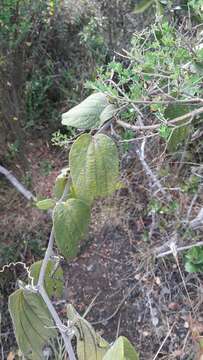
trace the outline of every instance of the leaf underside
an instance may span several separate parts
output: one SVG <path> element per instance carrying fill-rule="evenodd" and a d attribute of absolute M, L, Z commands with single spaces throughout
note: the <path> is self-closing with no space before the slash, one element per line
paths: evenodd
<path fill-rule="evenodd" d="M 69 304 L 67 307 L 67 315 L 69 319 L 74 324 L 77 341 L 77 352 L 78 360 L 102 360 L 105 354 L 109 348 L 109 344 L 101 337 L 96 333 L 91 324 L 77 313 L 73 306 Z"/>
<path fill-rule="evenodd" d="M 106 95 L 102 92 L 98 92 L 91 95 L 79 104 L 71 109 L 67 112 L 62 115 L 62 124 L 64 125 L 82 129 L 90 129 L 99 127 L 101 125 L 101 121 L 100 116 L 103 111 L 108 105 L 108 100 Z"/>
<path fill-rule="evenodd" d="M 47 308 L 41 297 L 37 294 L 30 292 L 24 291 L 23 289 L 19 289 L 9 296 L 9 309 L 14 327 L 15 331 L 16 338 L 20 349 L 24 355 L 26 359 L 31 360 L 44 360 L 42 351 L 44 346 L 49 343 L 50 339 L 55 337 L 57 334 L 56 330 L 53 328 L 54 324 L 51 318 Z"/>
<path fill-rule="evenodd" d="M 115 342 L 113 346 L 108 350 L 103 359 L 104 360 L 139 360 L 139 356 L 137 352 L 129 341 L 126 337 L 120 336 Z"/>

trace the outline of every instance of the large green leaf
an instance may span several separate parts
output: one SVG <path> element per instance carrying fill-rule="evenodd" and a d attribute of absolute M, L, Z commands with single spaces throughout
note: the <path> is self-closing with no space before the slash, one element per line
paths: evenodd
<path fill-rule="evenodd" d="M 102 134 L 98 134 L 92 137 L 90 134 L 83 134 L 75 141 L 70 150 L 69 159 L 70 171 L 74 188 L 78 197 L 90 202 L 95 198 L 108 195 L 114 192 L 117 185 L 119 174 L 119 160 L 117 148 L 112 139 L 107 136 Z"/>
<path fill-rule="evenodd" d="M 49 260 L 45 273 L 44 284 L 45 289 L 49 297 L 53 296 L 60 297 L 62 296 L 63 290 L 63 271 L 61 267 L 59 265 L 55 270 L 55 264 L 53 261 Z M 30 275 L 34 280 L 34 285 L 36 285 L 38 280 L 41 267 L 42 263 L 42 259 L 32 264 L 30 268 Z"/>
<path fill-rule="evenodd" d="M 86 203 L 81 200 L 72 198 L 64 202 L 57 204 L 54 210 L 53 220 L 55 237 L 58 248 L 66 259 L 73 258 L 77 255 L 79 242 L 85 238 L 87 232 L 90 219 L 90 208 Z"/>
<path fill-rule="evenodd" d="M 108 100 L 106 95 L 103 93 L 99 92 L 91 95 L 79 104 L 71 109 L 67 112 L 62 115 L 62 124 L 67 126 L 71 126 L 77 128 L 86 129 L 90 129 L 99 127 L 99 125 L 101 125 L 100 115 L 105 108 L 108 104 Z"/>
<path fill-rule="evenodd" d="M 104 360 L 139 360 L 139 356 L 137 352 L 131 344 L 128 339 L 122 336 L 120 336 L 115 342 L 114 344 L 108 351 L 105 355 L 103 359 Z"/>
<path fill-rule="evenodd" d="M 47 308 L 44 302 L 41 297 L 37 294 L 20 289 L 11 294 L 9 298 L 9 309 L 13 323 L 15 331 L 16 338 L 20 349 L 24 355 L 27 360 L 44 360 L 42 351 L 44 346 L 48 344 L 49 340 L 57 335 L 57 331 L 53 328 L 54 324 L 51 318 Z"/>
<path fill-rule="evenodd" d="M 68 319 L 72 321 L 74 327 L 77 340 L 77 352 L 78 360 L 102 360 L 105 354 L 109 348 L 109 344 L 101 337 L 96 333 L 94 329 L 89 322 L 79 315 L 72 305 L 70 303 L 67 307 L 67 313 Z"/>

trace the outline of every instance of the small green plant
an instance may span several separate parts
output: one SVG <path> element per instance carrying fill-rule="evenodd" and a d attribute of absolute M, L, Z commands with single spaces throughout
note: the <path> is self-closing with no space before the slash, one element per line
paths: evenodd
<path fill-rule="evenodd" d="M 185 256 L 185 267 L 186 271 L 191 273 L 196 272 L 203 272 L 203 247 L 194 247 L 187 251 L 187 252 Z"/>
<path fill-rule="evenodd" d="M 40 167 L 40 171 L 43 176 L 48 176 L 51 172 L 53 168 L 52 163 L 48 160 L 46 159 L 42 161 Z"/>
<path fill-rule="evenodd" d="M 98 61 L 100 64 L 104 62 L 104 59 L 107 53 L 107 45 L 105 42 L 105 38 L 103 32 L 103 23 L 106 19 L 96 17 L 92 17 L 88 23 L 88 24 L 84 26 L 82 31 L 79 33 L 80 39 L 80 43 L 84 45 L 88 50 L 91 55 L 96 58 L 98 64 Z"/>

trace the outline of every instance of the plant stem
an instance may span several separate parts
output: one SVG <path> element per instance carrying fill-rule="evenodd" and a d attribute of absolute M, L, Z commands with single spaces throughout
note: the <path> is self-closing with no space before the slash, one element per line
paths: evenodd
<path fill-rule="evenodd" d="M 40 271 L 37 287 L 39 293 L 43 299 L 46 304 L 49 311 L 62 337 L 64 341 L 65 347 L 68 354 L 70 360 L 76 360 L 76 358 L 74 352 L 69 335 L 67 333 L 68 327 L 64 326 L 55 309 L 44 288 L 44 281 L 47 265 L 51 256 L 53 252 L 54 236 L 54 230 L 53 226 L 52 226 L 47 249 L 44 257 Z M 59 199 L 59 203 L 63 201 L 69 190 L 68 182 L 65 187 L 64 192 L 60 200 Z"/>
<path fill-rule="evenodd" d="M 122 126 L 121 127 L 129 129 L 134 131 L 143 130 L 154 130 L 159 129 L 159 128 L 161 124 L 145 125 L 142 126 L 138 125 L 132 125 L 121 120 L 117 119 L 116 121 L 118 125 Z M 191 118 L 191 121 L 197 116 L 203 113 L 203 107 L 198 108 L 186 114 L 176 118 L 167 122 L 167 126 L 169 126 L 188 119 L 189 118 Z M 181 124 L 182 126 L 185 124 Z"/>
<path fill-rule="evenodd" d="M 65 348 L 69 356 L 69 359 L 72 360 L 76 360 L 75 354 L 73 349 L 71 341 L 69 336 L 67 333 L 67 329 L 63 324 L 56 311 L 44 288 L 43 285 L 39 285 L 38 288 L 39 293 L 43 299 L 46 304 L 49 311 L 64 341 Z"/>

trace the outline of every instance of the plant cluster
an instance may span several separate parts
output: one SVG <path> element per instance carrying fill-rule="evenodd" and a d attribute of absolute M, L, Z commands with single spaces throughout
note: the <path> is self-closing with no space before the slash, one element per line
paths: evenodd
<path fill-rule="evenodd" d="M 139 358 L 133 347 L 125 337 L 119 337 L 112 347 L 97 334 L 89 323 L 76 312 L 72 305 L 67 306 L 67 314 L 70 324 L 66 327 L 61 321 L 51 302 L 50 297 L 61 297 L 63 289 L 63 272 L 58 263 L 58 259 L 53 252 L 54 238 L 60 254 L 68 261 L 76 257 L 80 243 L 86 236 L 90 220 L 92 203 L 95 199 L 112 194 L 119 186 L 119 158 L 116 145 L 110 137 L 102 133 L 104 123 L 112 117 L 111 106 L 106 95 L 102 93 L 95 93 L 63 115 L 62 123 L 86 130 L 91 129 L 100 129 L 94 135 L 85 133 L 79 136 L 70 149 L 69 158 L 69 168 L 63 170 L 57 178 L 53 191 L 53 198 L 41 200 L 36 204 L 38 208 L 45 210 L 52 209 L 53 226 L 44 260 L 36 262 L 28 269 L 28 284 L 21 284 L 20 289 L 16 290 L 9 298 L 9 307 L 19 347 L 26 358 L 31 359 L 43 359 L 43 349 L 50 339 L 57 337 L 57 328 L 61 334 L 64 340 L 66 350 L 71 360 L 76 359 L 71 342 L 71 338 L 76 336 L 77 342 L 77 355 L 79 360 L 86 359 L 110 359 L 121 360 L 128 358 L 134 360 Z"/>

